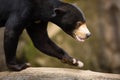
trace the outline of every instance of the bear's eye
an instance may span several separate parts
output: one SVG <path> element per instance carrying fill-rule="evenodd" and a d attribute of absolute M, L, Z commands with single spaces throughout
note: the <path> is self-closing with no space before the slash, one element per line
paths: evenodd
<path fill-rule="evenodd" d="M 76 27 L 76 28 L 80 27 L 83 23 L 80 21 L 78 21 Z"/>

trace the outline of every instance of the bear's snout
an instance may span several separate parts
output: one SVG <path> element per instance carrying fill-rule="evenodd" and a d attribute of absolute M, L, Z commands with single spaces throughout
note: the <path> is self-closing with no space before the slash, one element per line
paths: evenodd
<path fill-rule="evenodd" d="M 81 25 L 76 29 L 75 29 L 73 33 L 76 40 L 77 39 L 79 41 L 84 42 L 82 41 L 86 41 L 84 40 L 88 38 L 92 35 L 91 34 L 86 25 L 87 24 L 83 24 Z"/>

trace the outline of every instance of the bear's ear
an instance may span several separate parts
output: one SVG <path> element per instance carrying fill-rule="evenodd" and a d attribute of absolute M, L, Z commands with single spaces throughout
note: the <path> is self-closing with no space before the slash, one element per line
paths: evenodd
<path fill-rule="evenodd" d="M 55 8 L 54 10 L 56 14 L 61 15 L 61 14 L 65 14 L 66 12 L 66 10 L 62 8 Z"/>

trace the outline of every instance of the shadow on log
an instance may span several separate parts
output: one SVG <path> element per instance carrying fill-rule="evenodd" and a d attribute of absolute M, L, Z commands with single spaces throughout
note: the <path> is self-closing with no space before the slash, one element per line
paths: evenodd
<path fill-rule="evenodd" d="M 95 72 L 87 70 L 70 69 L 63 68 L 28 68 L 28 69 L 18 72 L 10 72 L 6 71 L 4 72 L 0 72 L 0 80 L 120 80 L 120 75 L 118 74 L 113 74 L 103 73 Z"/>

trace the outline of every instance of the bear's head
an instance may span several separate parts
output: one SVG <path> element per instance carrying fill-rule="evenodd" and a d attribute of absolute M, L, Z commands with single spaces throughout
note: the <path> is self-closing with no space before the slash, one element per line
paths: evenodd
<path fill-rule="evenodd" d="M 89 37 L 90 37 L 91 34 L 88 29 L 85 22 L 86 22 L 85 19 L 84 15 L 80 9 L 73 5 L 66 3 L 62 4 L 64 5 L 57 7 L 59 8 L 55 8 L 56 16 L 57 17 L 52 18 L 51 21 L 57 25 L 61 28 L 62 28 L 63 31 L 70 35 L 74 38 L 78 40 L 78 41 L 82 41 L 82 42 Z"/>

